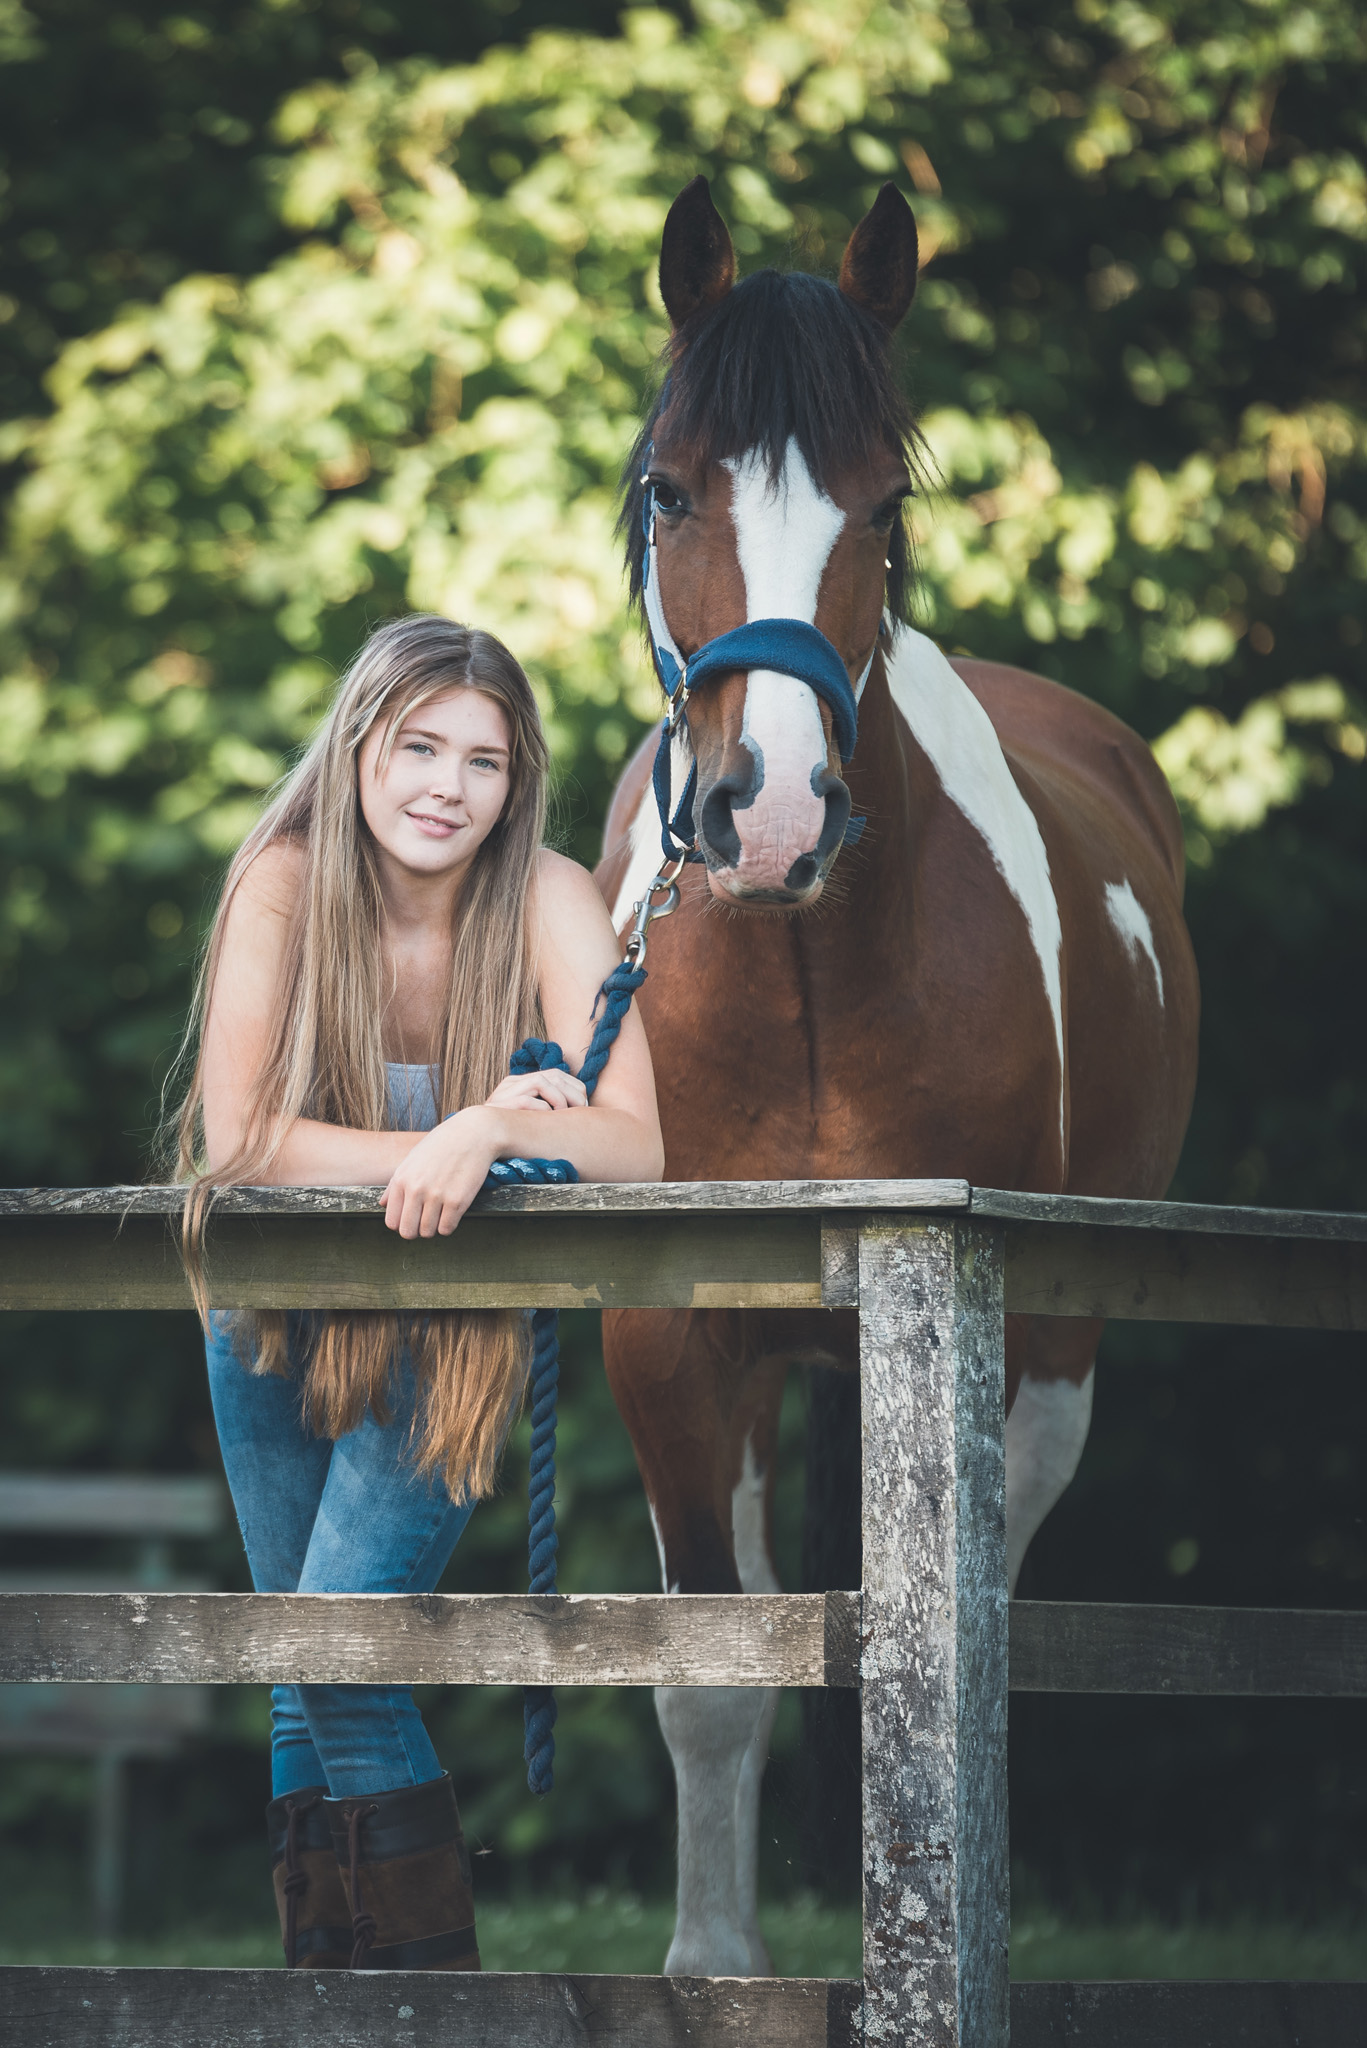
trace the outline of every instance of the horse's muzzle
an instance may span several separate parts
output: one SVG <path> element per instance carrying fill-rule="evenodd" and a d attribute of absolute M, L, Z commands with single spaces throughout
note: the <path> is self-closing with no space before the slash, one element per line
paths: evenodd
<path fill-rule="evenodd" d="M 741 763 L 708 786 L 698 811 L 698 841 L 707 863 L 713 893 L 727 901 L 755 907 L 798 907 L 818 895 L 842 842 L 851 812 L 850 791 L 838 774 L 823 765 L 812 772 L 810 789 L 790 797 L 765 785 L 762 770 Z"/>

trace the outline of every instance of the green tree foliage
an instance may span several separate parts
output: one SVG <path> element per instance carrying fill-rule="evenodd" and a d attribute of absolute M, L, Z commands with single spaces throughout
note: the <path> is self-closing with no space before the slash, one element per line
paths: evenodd
<path fill-rule="evenodd" d="M 244 208 L 269 206 L 274 259 L 247 276 L 195 271 L 65 347 L 48 376 L 49 408 L 10 423 L 6 451 L 18 467 L 4 575 L 0 765 L 10 877 L 2 939 L 9 1014 L 0 1056 L 8 1150 L 19 1173 L 56 1177 L 133 1171 L 156 1053 L 170 1037 L 206 887 L 369 621 L 412 604 L 477 618 L 508 638 L 543 684 L 577 848 L 588 851 L 610 777 L 651 708 L 651 686 L 623 606 L 612 524 L 615 478 L 664 331 L 652 267 L 667 201 L 698 167 L 712 174 L 744 260 L 829 265 L 882 177 L 912 185 L 929 262 L 910 332 L 911 369 L 939 491 L 917 508 L 925 625 L 952 645 L 1040 666 L 1106 701 L 1153 736 L 1191 815 L 1191 851 L 1218 901 L 1220 843 L 1301 798 L 1295 831 L 1339 830 L 1366 741 L 1350 686 L 1364 573 L 1361 261 L 1367 218 L 1362 152 L 1363 27 L 1351 6 L 1044 7 L 1025 16 L 946 5 L 759 6 L 708 0 L 690 33 L 658 9 L 626 14 L 620 36 L 544 32 L 460 66 L 345 59 L 351 74 L 290 93 L 243 188 Z M 223 49 L 162 20 L 156 50 L 174 68 Z M 1196 1177 L 1214 1187 L 1231 1162 L 1210 1157 Z M 239 74 L 261 84 L 250 39 Z"/>
<path fill-rule="evenodd" d="M 9 1178 L 80 1182 L 136 1176 L 214 878 L 369 623 L 412 605 L 445 609 L 501 632 L 533 671 L 555 739 L 566 843 L 590 858 L 612 778 L 655 703 L 612 537 L 617 478 L 665 331 L 653 269 L 667 203 L 695 171 L 709 174 L 746 268 L 770 261 L 832 272 L 853 223 L 890 176 L 915 202 L 926 270 L 904 344 L 934 487 L 915 505 L 922 624 L 949 647 L 1036 667 L 1107 703 L 1154 741 L 1187 816 L 1193 922 L 1207 996 L 1202 1082 L 1182 1191 L 1206 1197 L 1358 1205 L 1367 1200 L 1367 1092 L 1357 931 L 1367 910 L 1361 675 L 1366 549 L 1367 34 L 1350 0 L 1048 0 L 1016 9 L 957 0 L 696 0 L 689 14 L 592 6 L 374 10 L 343 0 L 101 8 L 90 0 L 0 1 L 0 92 L 8 157 L 0 338 L 11 498 L 0 576 L 0 1133 Z M 1098 1457 L 1040 1549 L 1041 1591 L 1155 1596 L 1180 1570 L 1194 1598 L 1257 1597 L 1190 1505 L 1238 1397 L 1194 1422 L 1179 1406 L 1180 1456 L 1151 1487 L 1167 1421 L 1118 1363 L 1115 1425 L 1101 1406 Z M 581 1771 L 570 1807 L 517 1804 L 515 1708 L 460 1707 L 459 1744 L 487 1768 L 481 1820 L 515 1848 L 606 1858 L 624 1833 L 657 1841 L 659 1769 L 640 1705 L 621 1698 L 567 1716 Z M 110 1347 L 67 1331 L 68 1370 L 5 1394 L 15 1456 L 179 1463 L 206 1423 L 146 1411 L 184 1368 L 135 1369 L 133 1337 Z M 1322 1465 L 1308 1434 L 1275 1473 L 1289 1506 L 1258 1558 L 1281 1557 L 1287 1598 L 1353 1599 L 1367 1566 L 1352 1519 L 1353 1465 Z M 574 1583 L 635 1585 L 651 1554 L 621 1435 L 587 1366 L 566 1459 L 612 1535 Z M 514 1490 L 462 1546 L 463 1582 L 515 1584 L 518 1509 Z M 1230 1472 L 1274 1470 L 1251 1423 Z M 1106 1556 L 1107 1586 L 1076 1583 L 1077 1558 Z"/>

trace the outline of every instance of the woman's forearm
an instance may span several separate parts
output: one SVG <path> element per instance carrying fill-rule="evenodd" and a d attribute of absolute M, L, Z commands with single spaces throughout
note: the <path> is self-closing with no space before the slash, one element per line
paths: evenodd
<path fill-rule="evenodd" d="M 265 1178 L 273 1186 L 383 1186 L 420 1139 L 423 1133 L 361 1131 L 301 1117 L 291 1123 Z M 229 1154 L 226 1147 L 215 1145 L 212 1125 L 207 1133 L 210 1170 Z"/>
<path fill-rule="evenodd" d="M 492 1158 L 537 1157 L 565 1158 L 575 1166 L 584 1181 L 658 1181 L 663 1175 L 663 1150 L 657 1128 L 620 1109 L 592 1106 L 551 1111 L 508 1109 L 487 1104 L 466 1114 L 487 1122 Z"/>

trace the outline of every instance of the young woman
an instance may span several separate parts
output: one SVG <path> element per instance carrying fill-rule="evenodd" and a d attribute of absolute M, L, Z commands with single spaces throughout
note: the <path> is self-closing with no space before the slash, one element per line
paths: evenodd
<path fill-rule="evenodd" d="M 380 627 L 343 677 L 323 728 L 231 865 L 208 950 L 197 1013 L 200 1053 L 178 1128 L 189 1264 L 203 1298 L 196 1249 L 212 1190 L 238 1184 L 379 1184 L 388 1227 L 407 1238 L 453 1232 L 496 1158 L 567 1157 L 585 1179 L 659 1179 L 664 1162 L 648 1050 L 636 1012 L 629 1012 L 590 1106 L 582 1083 L 561 1071 L 509 1078 L 509 1055 L 529 1032 L 558 1040 L 574 1069 L 587 1051 L 597 990 L 621 954 L 602 900 L 585 871 L 542 847 L 548 753 L 527 677 L 497 639 L 437 617 L 415 616 Z M 487 1493 L 527 1369 L 527 1317 L 512 1312 L 418 1315 L 261 1313 L 207 1316 L 209 1378 L 223 1457 L 255 1585 L 259 1591 L 374 1593 L 432 1591 L 479 1497 Z M 308 1967 L 479 1968 L 469 1870 L 456 1801 L 408 1691 L 385 1687 L 277 1686 L 273 1696 L 273 1795 L 268 1820 L 287 1963 Z"/>

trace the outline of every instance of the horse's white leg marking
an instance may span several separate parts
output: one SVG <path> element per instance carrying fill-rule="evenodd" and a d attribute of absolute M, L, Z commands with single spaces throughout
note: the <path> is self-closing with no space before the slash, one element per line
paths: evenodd
<path fill-rule="evenodd" d="M 1090 1370 L 1080 1386 L 1068 1380 L 1040 1381 L 1023 1375 L 1005 1430 L 1008 1589 L 1013 1592 L 1030 1541 L 1075 1474 L 1086 1441 L 1092 1410 L 1094 1372 Z"/>
<path fill-rule="evenodd" d="M 757 1923 L 756 1889 L 760 1790 L 779 1693 L 776 1688 L 661 1688 L 655 1692 L 657 1711 L 676 1774 L 679 1825 L 677 1923 L 665 1967 L 670 1974 L 737 1975 L 769 1974 L 771 1966 Z M 752 1441 L 747 1441 L 732 1504 L 736 1560 L 744 1592 L 780 1590 L 767 1545 L 764 1515 L 764 1477 L 755 1460 Z"/>
<path fill-rule="evenodd" d="M 988 715 L 933 642 L 907 627 L 898 628 L 887 664 L 889 685 L 895 704 L 935 768 L 947 796 L 980 833 L 1000 873 L 1023 911 L 1040 964 L 1055 1031 L 1060 1075 L 1059 1126 L 1066 1159 L 1063 1087 L 1065 1070 L 1061 964 L 1062 931 L 1045 845 L 1037 822 L 1013 778 Z"/>
<path fill-rule="evenodd" d="M 655 1692 L 657 1711 L 676 1774 L 679 1836 L 676 1931 L 664 1966 L 668 1974 L 734 1976 L 756 1974 L 738 1887 L 737 1803 L 741 1778 L 769 1702 L 767 1690 L 741 1687 L 660 1687 Z"/>
<path fill-rule="evenodd" d="M 748 677 L 741 741 L 755 757 L 761 783 L 752 804 L 732 814 L 742 847 L 737 876 L 758 886 L 780 885 L 797 858 L 815 848 L 825 821 L 824 801 L 812 790 L 812 776 L 825 766 L 827 751 L 817 696 L 807 685 L 791 677 L 756 668 Z M 847 515 L 815 484 L 795 440 L 789 441 L 777 482 L 771 482 L 766 461 L 754 450 L 725 463 L 732 476 L 731 512 L 749 619 L 786 618 L 814 622 L 822 577 Z"/>
<path fill-rule="evenodd" d="M 1108 882 L 1105 886 L 1105 904 L 1108 918 L 1132 958 L 1137 962 L 1141 953 L 1147 957 L 1154 974 L 1160 1006 L 1164 1004 L 1164 982 L 1149 918 L 1135 895 L 1131 884 L 1127 880 L 1118 884 Z"/>
<path fill-rule="evenodd" d="M 743 1929 L 750 1953 L 752 1975 L 772 1974 L 771 1960 L 758 1926 L 757 1911 L 760 1799 L 771 1734 L 780 1699 L 779 1688 L 767 1688 L 760 1696 L 762 1710 L 752 1741 L 743 1761 L 736 1794 L 737 1890 Z M 732 1495 L 732 1525 L 735 1556 L 742 1592 L 768 1593 L 782 1590 L 768 1547 L 765 1505 L 766 1479 L 754 1456 L 753 1435 L 745 1443 L 740 1476 Z"/>
<path fill-rule="evenodd" d="M 643 897 L 647 885 L 664 865 L 659 819 L 652 782 L 648 779 L 629 829 L 629 855 L 626 869 L 612 908 L 613 927 L 620 932 L 630 915 L 634 904 Z M 692 762 L 692 755 L 686 738 L 681 731 L 673 740 L 671 750 L 672 798 L 676 808 L 684 788 Z"/>
<path fill-rule="evenodd" d="M 678 1585 L 671 1586 L 668 1581 L 665 1549 L 659 1524 L 653 1504 L 647 1499 L 647 1505 L 660 1564 L 662 1590 L 667 1593 L 678 1592 Z"/>

